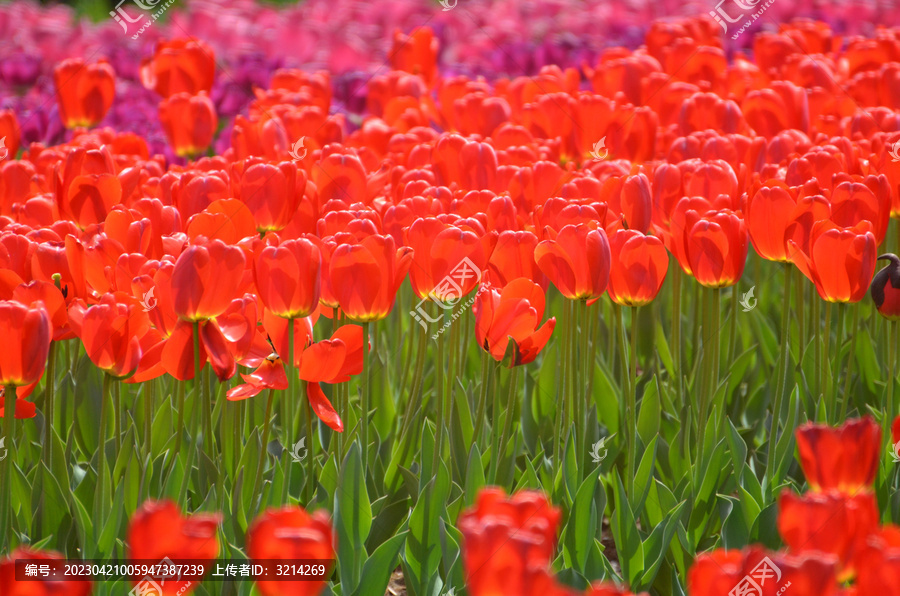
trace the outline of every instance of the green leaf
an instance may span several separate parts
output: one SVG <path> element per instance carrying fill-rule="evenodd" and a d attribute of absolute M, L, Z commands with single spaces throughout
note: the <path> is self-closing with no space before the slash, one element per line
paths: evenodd
<path fill-rule="evenodd" d="M 675 371 L 674 362 L 666 339 L 661 320 L 657 320 L 655 331 L 655 344 L 657 351 L 657 353 L 665 368 L 670 378 L 675 378 Z"/>
<path fill-rule="evenodd" d="M 652 440 L 658 436 L 660 428 L 661 413 L 660 398 L 656 375 L 654 375 L 650 382 L 647 383 L 645 392 L 641 402 L 639 415 L 637 423 L 637 431 L 644 445 L 649 445 Z"/>
<path fill-rule="evenodd" d="M 404 556 L 406 568 L 410 575 L 406 578 L 407 586 L 415 596 L 430 594 L 429 587 L 434 585 L 441 558 L 441 551 L 439 537 L 439 520 L 448 500 L 450 487 L 449 475 L 445 466 L 442 462 L 439 466 L 439 474 L 425 485 L 422 496 L 417 502 L 409 518 L 409 527 Z"/>
<path fill-rule="evenodd" d="M 482 455 L 477 445 L 473 444 L 470 450 L 467 464 L 464 495 L 465 493 L 466 505 L 470 506 L 474 504 L 477 494 L 485 484 L 485 477 L 484 470 L 482 466 Z"/>
<path fill-rule="evenodd" d="M 638 530 L 635 516 L 630 507 L 626 493 L 618 472 L 614 472 L 614 503 L 615 509 L 612 520 L 611 528 L 619 556 L 619 561 L 628 583 L 632 585 L 636 585 L 644 569 L 643 545 Z"/>
<path fill-rule="evenodd" d="M 362 569 L 362 575 L 365 579 L 354 592 L 354 596 L 384 596 L 393 571 L 396 567 L 399 554 L 407 537 L 408 531 L 404 531 L 394 536 L 379 546 L 365 562 Z"/>
<path fill-rule="evenodd" d="M 637 470 L 635 474 L 634 491 L 632 507 L 633 511 L 640 512 L 643 508 L 652 480 L 658 442 L 658 435 L 653 437 L 643 454 Z"/>
<path fill-rule="evenodd" d="M 655 527 L 643 545 L 645 556 L 644 564 L 645 570 L 638 584 L 634 588 L 643 590 L 651 588 L 668 551 L 681 516 L 687 503 L 683 500 L 666 518 L 663 523 Z"/>
<path fill-rule="evenodd" d="M 358 442 L 352 443 L 344 460 L 334 500 L 335 524 L 338 537 L 338 555 L 340 579 L 346 593 L 350 594 L 359 586 L 362 563 L 366 560 L 365 544 L 372 522 L 371 507 L 365 481 L 365 476 Z"/>
<path fill-rule="evenodd" d="M 594 506 L 594 492 L 597 484 L 598 476 L 591 473 L 582 483 L 578 490 L 572 507 L 569 512 L 569 517 L 564 532 L 563 547 L 576 570 L 584 574 L 590 550 L 593 544 L 598 518 L 597 512 Z"/>

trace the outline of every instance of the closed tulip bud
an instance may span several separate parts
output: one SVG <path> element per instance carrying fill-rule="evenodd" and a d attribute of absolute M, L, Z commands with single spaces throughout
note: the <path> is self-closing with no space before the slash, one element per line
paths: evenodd
<path fill-rule="evenodd" d="M 66 59 L 54 68 L 54 80 L 61 118 L 66 128 L 91 127 L 99 123 L 105 116 L 112 104 L 115 93 L 115 73 L 111 65 L 102 59 L 95 64 L 88 65 L 81 59 Z"/>

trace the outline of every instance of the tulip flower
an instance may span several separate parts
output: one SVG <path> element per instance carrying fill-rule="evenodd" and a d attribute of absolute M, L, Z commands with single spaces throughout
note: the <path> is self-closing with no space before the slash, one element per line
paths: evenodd
<path fill-rule="evenodd" d="M 15 550 L 6 558 L 0 560 L 0 592 L 6 596 L 52 596 L 58 594 L 68 596 L 89 596 L 92 592 L 92 584 L 88 581 L 77 581 L 52 577 L 43 578 L 43 576 L 29 577 L 27 581 L 16 581 L 16 560 L 23 560 L 19 565 L 22 573 L 26 565 L 25 561 L 38 564 L 55 562 L 58 564 L 66 560 L 64 555 L 54 551 L 41 551 L 26 547 L 20 547 Z"/>
<path fill-rule="evenodd" d="M 193 157 L 197 156 L 206 150 L 212 142 L 218 126 L 218 121 L 214 105 L 206 93 L 202 92 L 196 95 L 191 95 L 187 93 L 178 93 L 162 101 L 159 107 L 159 117 L 169 142 L 177 155 L 183 157 Z"/>
<path fill-rule="evenodd" d="M 496 287 L 502 287 L 514 279 L 521 277 L 527 278 L 537 283 L 546 291 L 549 281 L 537 265 L 534 258 L 535 249 L 538 244 L 538 237 L 533 232 L 508 230 L 500 233 L 494 249 L 490 257 L 487 268 L 490 283 Z"/>
<path fill-rule="evenodd" d="M 112 104 L 115 93 L 115 72 L 109 63 L 103 60 L 87 66 L 82 59 L 66 59 L 55 67 L 53 75 L 61 119 L 66 128 L 91 127 L 99 123 L 105 116 Z"/>
<path fill-rule="evenodd" d="M 127 551 L 126 558 L 130 561 L 161 561 L 167 558 L 176 564 L 180 561 L 208 560 L 215 559 L 219 553 L 219 544 L 217 536 L 217 529 L 222 519 L 221 514 L 195 514 L 186 516 L 182 515 L 177 505 L 170 500 L 158 501 L 148 500 L 139 507 L 130 520 L 126 539 Z M 200 584 L 196 581 L 172 581 L 171 579 L 162 584 L 163 596 L 171 596 L 189 594 Z M 138 578 L 133 578 L 133 584 L 138 585 Z"/>
<path fill-rule="evenodd" d="M 890 262 L 887 266 L 876 273 L 872 281 L 870 291 L 873 300 L 879 313 L 890 321 L 900 321 L 900 257 L 890 253 L 879 256 L 877 260 L 886 260 Z"/>
<path fill-rule="evenodd" d="M 798 189 L 789 187 L 781 181 L 770 180 L 749 197 L 746 210 L 746 221 L 750 237 L 755 249 L 763 258 L 780 262 L 790 262 L 788 240 L 792 239 L 800 246 L 804 246 L 804 238 L 807 242 L 813 223 L 827 218 L 830 213 L 830 207 L 825 197 L 818 195 L 798 197 Z"/>
<path fill-rule="evenodd" d="M 270 509 L 255 519 L 247 533 L 247 555 L 253 562 L 260 561 L 285 560 L 285 561 L 310 560 L 324 561 L 335 559 L 335 537 L 328 514 L 324 509 L 311 514 L 297 506 L 287 506 L 279 509 Z M 310 580 L 284 581 L 260 580 L 255 584 L 263 596 L 315 596 L 321 593 L 326 581 Z M 332 567 L 327 565 L 325 577 L 330 575 Z"/>
<path fill-rule="evenodd" d="M 256 396 L 264 389 L 272 389 L 283 390 L 288 388 L 288 380 L 284 370 L 284 365 L 277 353 L 272 353 L 262 361 L 260 365 L 250 374 L 240 374 L 246 384 L 239 385 L 229 390 L 226 394 L 226 398 L 230 401 L 237 401 Z"/>
<path fill-rule="evenodd" d="M 412 223 L 407 231 L 407 245 L 413 249 L 413 260 L 410 272 L 410 280 L 413 290 L 420 299 L 432 299 L 451 303 L 472 291 L 479 282 L 497 236 L 496 232 L 482 236 L 469 229 L 465 229 L 444 223 L 437 218 L 421 218 Z"/>
<path fill-rule="evenodd" d="M 717 550 L 699 555 L 688 572 L 687 585 L 689 596 L 714 596 L 731 593 L 775 595 L 787 591 L 795 591 L 799 594 L 822 596 L 838 596 L 834 558 L 812 552 L 797 556 L 768 552 L 756 546 L 739 550 Z"/>
<path fill-rule="evenodd" d="M 530 594 L 524 582 L 528 570 L 548 568 L 555 552 L 557 526 L 561 518 L 561 512 L 552 506 L 543 494 L 535 491 L 520 491 L 508 499 L 503 489 L 486 487 L 479 492 L 474 506 L 464 511 L 456 524 L 463 536 L 463 563 L 469 593 L 475 596 L 492 596 L 496 594 Z"/>
<path fill-rule="evenodd" d="M 278 246 L 267 246 L 256 257 L 253 270 L 255 282 L 261 302 L 270 311 L 280 317 L 288 319 L 302 318 L 310 315 L 318 306 L 320 290 L 320 273 L 322 261 L 321 253 L 315 243 L 306 239 L 286 240 Z"/>
<path fill-rule="evenodd" d="M 720 288 L 736 284 L 743 273 L 748 251 L 748 237 L 746 225 L 739 215 L 727 209 L 718 211 L 712 211 L 702 215 L 692 211 L 687 212 L 684 241 L 684 248 L 692 273 L 699 283 L 707 287 Z"/>
<path fill-rule="evenodd" d="M 157 43 L 153 57 L 142 61 L 140 71 L 140 79 L 145 88 L 153 90 L 164 98 L 168 98 L 178 93 L 185 93 L 195 95 L 202 91 L 207 93 L 211 90 L 214 78 L 215 60 L 213 49 L 205 42 L 190 38 L 186 39 L 162 40 Z"/>
<path fill-rule="evenodd" d="M 564 226 L 554 238 L 540 242 L 535 249 L 535 261 L 541 270 L 565 297 L 574 300 L 584 299 L 591 300 L 599 297 L 605 292 L 609 281 L 611 261 L 610 248 L 606 233 L 603 229 L 592 229 L 586 224 Z"/>
<path fill-rule="evenodd" d="M 485 285 L 477 296 L 473 308 L 476 322 L 475 335 L 480 347 L 491 354 L 494 359 L 511 367 L 527 364 L 533 361 L 546 344 L 552 334 L 556 320 L 552 317 L 539 327 L 544 314 L 545 298 L 543 290 L 537 284 L 525 278 L 517 278 L 499 290 Z"/>
<path fill-rule="evenodd" d="M 412 249 L 404 247 L 397 249 L 391 236 L 371 235 L 357 244 L 342 244 L 335 249 L 330 266 L 330 274 L 333 290 L 342 310 L 350 320 L 361 322 L 368 322 L 386 318 L 392 308 L 396 293 L 407 273 L 413 258 Z"/>
<path fill-rule="evenodd" d="M 900 587 L 896 580 L 900 573 L 900 527 L 893 525 L 887 525 L 870 535 L 861 555 L 858 560 L 858 573 L 855 584 L 860 594 L 877 594 L 883 596 L 900 596 Z"/>
<path fill-rule="evenodd" d="M 260 163 L 252 165 L 243 172 L 235 183 L 235 196 L 245 203 L 252 214 L 258 231 L 263 232 L 274 230 L 281 230 L 288 226 L 295 214 L 303 197 L 307 182 L 306 173 L 292 162 L 282 162 L 276 165 Z"/>
<path fill-rule="evenodd" d="M 192 322 L 213 318 L 223 313 L 227 309 L 238 290 L 245 264 L 245 258 L 241 249 L 227 245 L 219 240 L 214 240 L 206 244 L 190 246 L 178 258 L 171 276 L 171 283 L 175 313 L 183 320 Z"/>
<path fill-rule="evenodd" d="M 0 110 L 0 137 L 3 141 L 0 145 L 0 163 L 7 158 L 11 160 L 15 159 L 19 148 L 21 137 L 21 131 L 15 113 L 11 110 Z"/>
<path fill-rule="evenodd" d="M 869 492 L 847 495 L 833 491 L 826 493 L 809 493 L 799 496 L 786 489 L 779 498 L 778 532 L 792 553 L 816 551 L 833 555 L 839 559 L 841 567 L 840 577 L 842 581 L 853 575 L 856 562 L 869 536 L 877 529 L 879 520 L 878 506 L 873 494 Z"/>
<path fill-rule="evenodd" d="M 53 329 L 49 315 L 41 303 L 29 307 L 17 301 L 0 301 L 0 338 L 3 338 L 4 351 L 0 355 L 0 386 L 25 386 L 37 381 L 42 376 L 47 359 Z"/>
<path fill-rule="evenodd" d="M 881 428 L 869 417 L 847 421 L 837 429 L 824 425 L 808 423 L 797 428 L 797 442 L 801 465 L 812 490 L 819 492 L 835 490 L 845 494 L 853 494 L 864 489 L 871 489 L 878 469 L 881 449 Z"/>
<path fill-rule="evenodd" d="M 126 378 L 136 371 L 141 359 L 140 339 L 149 329 L 149 319 L 135 299 L 129 295 L 119 292 L 103 295 L 99 304 L 88 307 L 80 299 L 69 308 L 69 322 L 75 334 L 80 338 L 91 361 L 99 368 L 114 378 L 119 379 Z"/>
<path fill-rule="evenodd" d="M 804 253 L 792 239 L 787 242 L 793 250 L 791 256 L 793 262 L 807 278 L 813 281 L 820 297 L 829 302 L 858 302 L 864 297 L 876 265 L 876 243 L 871 224 L 865 220 L 850 228 L 842 228 L 827 219 L 814 225 L 810 237 L 808 253 Z"/>
<path fill-rule="evenodd" d="M 629 306 L 641 306 L 649 303 L 656 297 L 666 276 L 668 265 L 668 254 L 661 240 L 653 236 L 647 236 L 636 230 L 618 230 L 610 237 L 611 259 L 610 281 L 608 289 L 611 299 L 618 304 Z"/>

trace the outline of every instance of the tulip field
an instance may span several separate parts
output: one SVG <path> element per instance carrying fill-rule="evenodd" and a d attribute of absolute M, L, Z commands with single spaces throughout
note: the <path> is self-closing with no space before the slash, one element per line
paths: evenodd
<path fill-rule="evenodd" d="M 585 2 L 578 0 L 305 0 L 298 3 L 251 0 L 99 0 L 68 6 L 17 0 L 0 4 L 0 596 L 900 596 L 900 3 L 805 3 L 776 0 Z"/>

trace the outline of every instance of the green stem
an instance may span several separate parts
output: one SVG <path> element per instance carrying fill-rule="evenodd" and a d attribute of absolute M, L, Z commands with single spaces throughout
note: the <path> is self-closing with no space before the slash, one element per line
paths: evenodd
<path fill-rule="evenodd" d="M 850 329 L 851 340 L 844 379 L 843 396 L 841 410 L 841 414 L 838 420 L 845 420 L 850 399 L 850 388 L 851 384 L 852 368 L 855 352 L 856 339 L 859 332 L 859 316 L 861 307 L 858 303 L 852 306 L 853 312 L 853 316 Z"/>
<path fill-rule="evenodd" d="M 786 303 L 781 310 L 781 344 L 777 371 L 776 386 L 772 411 L 772 420 L 769 433 L 766 474 L 771 483 L 774 464 L 774 448 L 777 442 L 779 425 L 785 388 L 789 358 L 789 341 L 790 333 L 789 326 L 788 307 Z M 783 263 L 785 302 L 789 302 L 793 275 L 791 263 Z"/>
<path fill-rule="evenodd" d="M 437 339 L 436 363 L 435 414 L 436 431 L 431 472 L 437 474 L 443 446 L 444 428 L 444 409 L 445 391 L 443 373 L 443 367 L 445 348 L 445 336 L 442 332 Z M 440 307 L 435 303 L 438 308 Z"/>
<path fill-rule="evenodd" d="M 482 351 L 481 381 L 480 392 L 477 408 L 476 415 L 473 421 L 473 437 L 472 444 L 478 445 L 482 429 L 484 425 L 484 417 L 487 395 L 487 385 L 489 380 L 490 354 L 486 351 Z"/>
<path fill-rule="evenodd" d="M 149 462 L 149 457 L 151 453 L 152 444 L 151 440 L 152 430 L 152 417 L 154 397 L 155 380 L 150 380 L 145 385 L 145 390 L 142 397 L 144 407 L 143 452 L 143 459 Z"/>
<path fill-rule="evenodd" d="M 828 371 L 830 363 L 829 357 L 830 353 L 831 333 L 832 302 L 828 301 L 825 306 L 825 322 L 823 338 L 824 342 L 822 368 L 820 369 L 822 382 L 822 398 L 826 408 L 826 414 L 825 421 L 829 421 L 833 420 L 835 414 L 833 404 L 833 396 L 830 390 L 829 373 Z"/>
<path fill-rule="evenodd" d="M 285 366 L 288 379 L 288 391 L 282 395 L 283 403 L 283 412 L 284 419 L 282 423 L 284 439 L 284 446 L 286 450 L 291 450 L 295 442 L 294 427 L 296 402 L 295 397 L 295 388 L 297 383 L 295 366 L 295 330 L 294 319 L 288 319 L 288 360 Z M 289 505 L 293 460 L 286 452 L 284 456 L 284 483 L 282 489 L 281 504 Z"/>
<path fill-rule="evenodd" d="M 108 420 L 108 403 L 111 398 L 110 393 L 110 387 L 112 380 L 109 374 L 104 374 L 101 399 L 100 416 L 98 429 L 99 437 L 98 464 L 97 475 L 98 473 L 96 500 L 94 504 L 94 511 L 95 519 L 105 519 L 106 507 L 106 488 L 107 484 L 106 455 L 106 445 Z M 94 538 L 99 538 L 99 531 L 100 525 L 96 526 L 97 536 Z"/>
<path fill-rule="evenodd" d="M 720 320 L 721 288 L 715 288 L 713 291 L 713 305 L 710 313 L 711 323 L 709 327 L 709 331 L 713 344 L 711 352 L 712 359 L 711 396 L 712 403 L 715 403 L 715 399 L 718 393 L 719 384 L 720 354 Z M 724 411 L 718 411 L 718 423 L 725 419 Z"/>
<path fill-rule="evenodd" d="M 254 500 L 258 496 L 266 460 L 268 439 L 270 431 L 271 410 L 273 406 L 275 390 L 269 388 L 268 393 L 265 418 L 263 422 L 263 428 L 261 449 L 252 494 Z M 260 495 L 259 504 L 256 510 L 258 512 L 262 504 L 262 500 Z"/>
<path fill-rule="evenodd" d="M 820 307 L 821 300 L 815 291 L 813 294 L 813 304 L 811 324 L 813 328 L 814 340 L 814 353 L 815 369 L 817 372 L 821 370 L 821 342 Z M 815 393 L 815 400 L 818 401 L 822 390 L 821 385 L 821 374 L 815 374 Z"/>
<path fill-rule="evenodd" d="M 711 357 L 705 340 L 701 349 L 699 343 L 701 336 L 697 328 L 702 328 L 704 334 L 708 333 L 711 306 L 709 294 L 704 287 L 700 287 L 700 296 L 702 304 L 695 320 L 694 333 L 697 343 L 693 344 L 694 355 L 695 359 L 699 357 L 701 366 L 700 370 L 702 374 L 699 385 L 700 389 L 699 396 L 699 416 L 697 422 L 697 436 L 701 451 L 703 443 L 702 439 L 705 429 L 710 397 L 710 365 Z M 693 385 L 697 386 L 696 380 Z"/>
<path fill-rule="evenodd" d="M 368 466 L 368 437 L 369 415 L 370 396 L 371 386 L 371 357 L 369 344 L 370 326 L 370 322 L 364 322 L 363 327 L 363 374 L 362 372 L 363 383 L 361 399 L 361 443 L 364 466 Z"/>
<path fill-rule="evenodd" d="M 122 409 L 120 387 L 120 383 L 116 380 L 113 385 L 113 402 L 115 443 L 115 456 L 118 460 L 118 455 L 121 449 L 122 419 Z"/>
<path fill-rule="evenodd" d="M 5 385 L 4 392 L 5 400 L 4 409 L 4 430 L 3 437 L 9 442 L 5 447 L 8 451 L 5 458 L 0 464 L 2 468 L 2 489 L 0 489 L 0 551 L 3 551 L 4 544 L 8 546 L 7 553 L 11 553 L 16 543 L 11 531 L 13 519 L 12 492 L 11 488 L 12 472 L 16 453 L 14 440 L 15 422 L 16 385 Z"/>
<path fill-rule="evenodd" d="M 738 308 L 738 287 L 736 283 L 732 288 L 731 301 L 731 314 L 729 340 L 728 362 L 733 364 L 735 357 L 735 353 L 737 342 L 737 330 Z M 789 302 L 790 297 L 786 293 L 786 298 Z M 786 306 L 784 310 L 788 310 Z"/>
<path fill-rule="evenodd" d="M 795 314 L 798 326 L 798 361 L 802 367 L 806 344 L 804 307 L 805 303 L 804 297 L 803 274 L 799 269 L 794 268 L 794 274 L 797 278 L 795 298 Z"/>
<path fill-rule="evenodd" d="M 884 435 L 888 438 L 889 442 L 893 442 L 891 438 L 891 427 L 894 419 L 898 412 L 895 393 L 896 376 L 899 368 L 897 354 L 897 345 L 900 340 L 900 323 L 897 321 L 892 321 L 887 328 L 888 345 L 889 345 L 887 366 L 888 374 L 888 380 L 886 404 L 887 408 L 887 416 L 884 423 Z"/>
<path fill-rule="evenodd" d="M 301 399 L 306 405 L 307 415 L 306 419 L 307 439 L 308 443 L 307 464 L 308 468 L 307 475 L 307 485 L 308 489 L 307 508 L 311 507 L 316 491 L 316 456 L 315 441 L 313 437 L 313 420 L 315 415 L 312 409 L 308 396 L 306 383 L 300 383 Z"/>
<path fill-rule="evenodd" d="M 506 415 L 500 443 L 500 447 L 505 453 L 511 439 L 516 409 L 516 400 L 517 378 L 518 366 L 513 366 L 510 371 L 509 387 L 507 400 Z M 503 457 L 498 454 L 497 461 L 497 465 L 502 464 Z M 497 470 L 495 469 L 492 478 L 492 483 L 496 483 L 496 476 Z M 514 452 L 511 457 L 516 457 Z"/>
<path fill-rule="evenodd" d="M 637 339 L 638 307 L 632 307 L 629 349 L 630 362 L 629 369 L 629 387 L 628 400 L 626 404 L 627 461 L 626 486 L 627 494 L 633 495 L 636 457 L 636 403 L 637 381 Z"/>
<path fill-rule="evenodd" d="M 45 463 L 48 469 L 52 470 L 52 456 L 53 450 L 52 448 L 53 442 L 52 438 L 54 419 L 55 366 L 56 354 L 58 350 L 58 342 L 51 341 L 49 351 L 45 375 L 46 382 L 44 399 L 45 433 L 43 448 L 43 455 Z"/>

